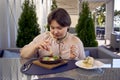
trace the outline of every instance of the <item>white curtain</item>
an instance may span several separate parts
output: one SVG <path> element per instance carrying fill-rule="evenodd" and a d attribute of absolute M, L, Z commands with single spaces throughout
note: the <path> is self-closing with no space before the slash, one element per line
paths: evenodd
<path fill-rule="evenodd" d="M 15 48 L 16 46 L 17 33 L 18 25 L 18 20 L 22 11 L 21 7 L 23 2 L 25 1 L 23 0 L 0 0 L 0 6 L 1 4 L 0 11 L 0 48 Z M 36 5 L 36 13 L 37 11 L 38 22 L 40 26 L 42 32 L 46 31 L 45 30 L 44 26 L 47 24 L 47 16 L 50 11 L 51 1 L 51 0 L 33 0 Z M 41 2 L 43 1 L 43 3 Z"/>

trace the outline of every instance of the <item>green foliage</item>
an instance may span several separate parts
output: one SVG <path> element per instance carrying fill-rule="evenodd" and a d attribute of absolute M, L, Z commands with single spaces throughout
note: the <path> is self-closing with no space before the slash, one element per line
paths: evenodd
<path fill-rule="evenodd" d="M 97 11 L 95 12 L 98 17 L 96 18 L 97 24 L 97 25 L 102 26 L 103 24 L 104 22 L 105 24 L 105 16 L 104 12 L 106 11 L 105 4 L 104 4 L 95 10 Z"/>
<path fill-rule="evenodd" d="M 105 21 L 105 16 L 102 11 L 98 16 L 97 20 L 97 24 L 101 26 L 102 26 L 102 25 Z"/>
<path fill-rule="evenodd" d="M 82 10 L 79 16 L 80 16 L 78 22 L 77 26 L 76 24 L 76 29 L 77 35 L 82 41 L 85 47 L 93 47 L 98 46 L 98 44 L 96 40 L 95 34 L 94 23 L 92 18 L 91 15 L 88 5 L 88 2 L 83 2 L 82 5 Z"/>
<path fill-rule="evenodd" d="M 52 11 L 57 8 L 56 0 L 52 0 L 51 11 Z"/>
<path fill-rule="evenodd" d="M 18 22 L 19 27 L 18 30 L 17 42 L 16 43 L 17 47 L 22 47 L 27 44 L 31 42 L 35 36 L 38 36 L 36 35 L 40 34 L 39 24 L 37 23 L 37 19 L 35 9 L 36 9 L 34 4 L 33 1 L 33 0 L 32 1 L 31 3 L 29 0 L 25 0 L 22 6 L 22 11 L 24 12 L 22 12 Z"/>
<path fill-rule="evenodd" d="M 114 12 L 114 16 L 120 15 L 120 9 L 119 11 L 115 10 Z"/>

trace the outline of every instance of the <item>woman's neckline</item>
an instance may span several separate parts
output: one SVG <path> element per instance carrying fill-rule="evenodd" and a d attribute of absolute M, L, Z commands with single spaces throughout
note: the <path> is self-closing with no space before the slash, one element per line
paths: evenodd
<path fill-rule="evenodd" d="M 50 31 L 50 36 L 55 40 L 56 40 L 57 43 L 61 43 L 62 42 L 67 38 L 68 32 L 66 32 L 65 36 L 59 39 L 54 38 L 52 34 L 51 33 Z"/>

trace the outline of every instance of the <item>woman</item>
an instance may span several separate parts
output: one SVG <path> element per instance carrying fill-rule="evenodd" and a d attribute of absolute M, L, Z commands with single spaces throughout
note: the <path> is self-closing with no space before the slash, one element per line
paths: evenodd
<path fill-rule="evenodd" d="M 43 33 L 34 38 L 32 42 L 25 46 L 21 49 L 21 57 L 26 58 L 30 58 L 34 56 L 35 54 L 39 54 L 39 56 L 54 55 L 60 56 L 61 58 L 66 59 L 84 59 L 85 57 L 84 49 L 83 44 L 80 39 L 73 35 L 68 32 L 69 28 L 71 24 L 71 20 L 69 15 L 66 10 L 65 10 L 61 8 L 58 8 L 56 9 L 52 12 L 49 14 L 48 19 L 48 23 L 50 27 L 50 31 L 48 32 Z"/>

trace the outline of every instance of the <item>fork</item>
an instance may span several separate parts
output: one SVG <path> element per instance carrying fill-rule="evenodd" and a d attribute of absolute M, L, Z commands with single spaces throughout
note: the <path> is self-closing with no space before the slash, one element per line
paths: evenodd
<path fill-rule="evenodd" d="M 28 61 L 28 62 L 23 65 L 23 67 L 22 71 L 24 72 L 28 70 L 29 70 L 33 63 L 31 62 L 38 59 L 36 58 L 34 58 Z"/>
<path fill-rule="evenodd" d="M 53 57 L 53 52 L 51 48 L 50 49 L 49 53 L 51 57 L 52 55 Z"/>
<path fill-rule="evenodd" d="M 27 63 L 29 64 L 24 64 L 24 69 L 21 70 L 24 72 L 30 69 L 31 65 L 33 64 L 31 63 Z"/>

